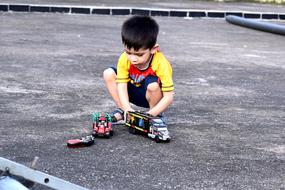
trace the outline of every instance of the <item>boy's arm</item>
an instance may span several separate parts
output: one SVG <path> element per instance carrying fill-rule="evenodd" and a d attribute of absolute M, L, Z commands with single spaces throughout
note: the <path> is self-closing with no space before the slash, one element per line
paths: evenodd
<path fill-rule="evenodd" d="M 128 93 L 127 87 L 127 83 L 118 83 L 118 93 L 120 101 L 122 108 L 125 112 L 128 111 L 133 111 L 133 110 L 130 105 Z"/>
<path fill-rule="evenodd" d="M 163 92 L 163 98 L 151 109 L 146 113 L 149 113 L 151 115 L 156 116 L 161 113 L 165 110 L 171 105 L 173 101 L 174 91 L 166 91 L 168 92 Z"/>

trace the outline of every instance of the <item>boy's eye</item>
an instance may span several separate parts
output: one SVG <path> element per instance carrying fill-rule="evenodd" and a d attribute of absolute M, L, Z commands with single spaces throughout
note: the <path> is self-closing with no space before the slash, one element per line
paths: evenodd
<path fill-rule="evenodd" d="M 144 52 L 132 52 L 125 50 L 126 54 L 129 55 L 134 55 L 140 57 L 144 55 L 146 53 Z"/>
<path fill-rule="evenodd" d="M 144 55 L 144 53 L 131 53 L 126 51 L 126 54 L 129 55 L 134 55 L 140 57 Z"/>

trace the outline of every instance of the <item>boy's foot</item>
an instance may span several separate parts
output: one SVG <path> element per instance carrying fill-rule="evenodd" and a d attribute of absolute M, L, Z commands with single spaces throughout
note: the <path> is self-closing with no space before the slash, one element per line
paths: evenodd
<path fill-rule="evenodd" d="M 165 118 L 163 112 L 158 115 L 156 116 L 158 117 L 162 120 L 165 125 L 166 123 Z"/>
<path fill-rule="evenodd" d="M 110 112 L 111 119 L 112 117 L 112 122 L 114 123 L 124 119 L 124 111 L 120 108 L 116 108 L 111 114 Z"/>

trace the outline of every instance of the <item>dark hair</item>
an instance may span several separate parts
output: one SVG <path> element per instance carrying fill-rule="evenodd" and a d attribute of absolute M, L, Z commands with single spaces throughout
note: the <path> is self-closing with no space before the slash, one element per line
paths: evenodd
<path fill-rule="evenodd" d="M 133 16 L 125 21 L 122 26 L 121 34 L 122 38 L 122 41 L 125 46 L 130 49 L 133 48 L 137 51 L 141 48 L 150 49 L 156 44 L 157 37 L 159 30 L 159 26 L 155 20 L 148 16 Z"/>

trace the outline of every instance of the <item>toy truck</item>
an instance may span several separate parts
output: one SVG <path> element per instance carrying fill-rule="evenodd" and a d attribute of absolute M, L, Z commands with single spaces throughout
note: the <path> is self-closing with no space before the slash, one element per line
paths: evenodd
<path fill-rule="evenodd" d="M 112 136 L 113 136 L 112 121 L 111 116 L 109 114 L 105 113 L 93 113 L 92 116 L 92 120 L 93 124 L 92 126 L 93 130 L 92 135 L 95 137 L 99 136 L 103 137 L 107 137 L 108 138 Z"/>
<path fill-rule="evenodd" d="M 149 137 L 153 139 L 157 142 L 169 142 L 171 139 L 167 127 L 160 117 L 154 117 L 144 113 L 135 111 L 136 112 L 128 112 L 126 115 L 126 120 L 125 124 L 128 128 L 130 133 L 135 134 L 139 131 L 143 132 L 145 134 Z"/>

